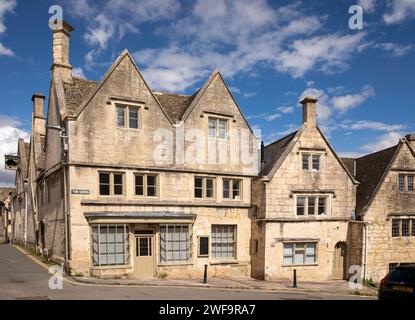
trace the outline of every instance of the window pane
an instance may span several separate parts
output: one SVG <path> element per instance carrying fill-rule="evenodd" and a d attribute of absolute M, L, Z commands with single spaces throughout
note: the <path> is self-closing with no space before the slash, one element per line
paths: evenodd
<path fill-rule="evenodd" d="M 405 191 L 405 176 L 403 175 L 399 175 L 399 191 Z"/>
<path fill-rule="evenodd" d="M 308 215 L 313 215 L 315 214 L 315 210 L 316 198 L 314 197 L 309 197 L 308 200 Z"/>
<path fill-rule="evenodd" d="M 195 178 L 195 182 L 194 180 L 195 186 L 195 198 L 203 198 L 203 179 L 201 178 Z"/>
<path fill-rule="evenodd" d="M 235 199 L 239 200 L 240 198 L 240 185 L 241 181 L 239 180 L 233 180 L 232 193 L 233 191 L 233 199 Z"/>
<path fill-rule="evenodd" d="M 99 187 L 100 191 L 100 195 L 110 195 L 110 176 L 109 174 L 101 173 L 99 175 L 99 182 L 100 186 Z"/>
<path fill-rule="evenodd" d="M 305 207 L 305 198 L 303 197 L 297 197 L 297 215 L 304 215 Z"/>
<path fill-rule="evenodd" d="M 209 137 L 211 138 L 215 138 L 216 136 L 216 120 L 214 119 L 209 119 L 209 125 L 208 123 L 209 129 Z"/>
<path fill-rule="evenodd" d="M 412 219 L 411 224 L 411 236 L 415 236 L 415 219 Z"/>
<path fill-rule="evenodd" d="M 134 129 L 138 129 L 138 109 L 136 108 L 129 108 L 129 127 Z"/>
<path fill-rule="evenodd" d="M 236 227 L 227 225 L 212 225 L 212 256 L 218 258 L 236 258 Z"/>
<path fill-rule="evenodd" d="M 410 225 L 410 220 L 406 219 L 405 219 L 403 220 L 402 221 L 402 236 L 404 237 L 408 237 L 410 233 L 410 229 L 409 231 Z"/>
<path fill-rule="evenodd" d="M 230 180 L 226 179 L 224 179 L 223 182 L 223 198 L 228 199 L 230 198 Z"/>
<path fill-rule="evenodd" d="M 318 200 L 318 214 L 320 215 L 324 215 L 326 212 L 326 199 L 328 198 L 324 197 L 319 197 Z"/>
<path fill-rule="evenodd" d="M 125 107 L 122 107 L 118 106 L 117 109 L 117 120 L 118 126 L 123 127 L 125 127 Z"/>
<path fill-rule="evenodd" d="M 309 159 L 310 155 L 308 154 L 303 154 L 302 157 L 302 169 L 305 170 L 309 170 Z"/>
<path fill-rule="evenodd" d="M 414 191 L 414 176 L 407 176 L 408 190 L 409 191 Z"/>
<path fill-rule="evenodd" d="M 167 226 L 160 226 L 160 262 L 173 262 L 188 261 L 190 257 L 190 244 L 189 229 L 187 225 L 171 225 Z"/>
<path fill-rule="evenodd" d="M 312 166 L 313 170 L 319 171 L 320 169 L 320 155 L 313 155 L 312 158 Z"/>
<path fill-rule="evenodd" d="M 199 255 L 203 256 L 207 256 L 209 253 L 209 238 L 207 237 L 200 237 L 199 240 Z"/>
<path fill-rule="evenodd" d="M 135 189 L 136 195 L 144 195 L 143 177 L 142 175 L 136 175 L 135 178 Z"/>
<path fill-rule="evenodd" d="M 207 198 L 211 198 L 214 197 L 214 183 L 213 179 L 206 179 L 206 196 Z"/>
<path fill-rule="evenodd" d="M 226 120 L 220 120 L 218 121 L 219 125 L 219 138 L 222 139 L 226 139 L 227 134 L 226 129 L 227 124 Z"/>
<path fill-rule="evenodd" d="M 125 246 L 128 241 L 128 232 L 124 233 L 124 225 L 103 225 L 99 226 L 93 226 L 92 231 L 92 255 L 94 265 L 126 265 L 127 257 L 125 253 Z"/>
<path fill-rule="evenodd" d="M 392 237 L 399 237 L 400 235 L 400 220 L 398 219 L 393 219 L 392 222 Z"/>
<path fill-rule="evenodd" d="M 147 196 L 156 196 L 157 192 L 157 177 L 155 176 L 149 176 L 151 175 L 147 176 Z"/>
<path fill-rule="evenodd" d="M 114 194 L 117 195 L 122 195 L 123 193 L 123 175 L 121 174 L 114 174 Z"/>

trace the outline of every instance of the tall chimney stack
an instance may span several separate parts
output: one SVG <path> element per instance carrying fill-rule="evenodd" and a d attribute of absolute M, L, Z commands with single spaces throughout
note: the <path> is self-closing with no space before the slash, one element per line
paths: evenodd
<path fill-rule="evenodd" d="M 316 104 L 319 100 L 316 98 L 307 96 L 301 101 L 300 102 L 302 105 L 303 110 L 302 115 L 303 115 L 303 119 L 302 123 L 304 124 L 306 122 L 308 126 L 314 126 L 314 128 L 317 124 L 316 119 Z"/>
<path fill-rule="evenodd" d="M 32 96 L 33 108 L 33 130 L 38 133 L 42 135 L 45 135 L 45 126 L 46 122 L 44 112 L 44 108 L 45 96 L 41 93 L 36 93 Z"/>
<path fill-rule="evenodd" d="M 69 62 L 70 35 L 70 33 L 75 29 L 65 21 L 58 21 L 57 24 L 52 31 L 53 31 L 53 64 L 51 69 L 53 73 L 59 73 L 61 76 L 63 81 L 68 83 L 72 83 L 72 67 Z"/>

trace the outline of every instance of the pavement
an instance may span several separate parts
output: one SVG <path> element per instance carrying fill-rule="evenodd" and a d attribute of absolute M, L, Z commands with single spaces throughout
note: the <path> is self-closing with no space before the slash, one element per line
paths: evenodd
<path fill-rule="evenodd" d="M 48 300 L 55 299 L 73 299 L 89 300 L 94 299 L 105 300 L 146 299 L 157 300 L 358 300 L 375 299 L 376 290 L 365 288 L 356 293 L 355 290 L 349 289 L 345 281 L 333 281 L 320 283 L 304 282 L 298 282 L 298 288 L 292 288 L 288 281 L 261 281 L 246 277 L 242 278 L 228 279 L 210 278 L 207 285 L 196 279 L 162 279 L 140 280 L 106 280 L 82 277 L 54 276 L 47 271 L 49 267 L 19 247 L 8 245 L 0 245 L 0 299 Z M 62 286 L 55 286 L 60 281 Z"/>

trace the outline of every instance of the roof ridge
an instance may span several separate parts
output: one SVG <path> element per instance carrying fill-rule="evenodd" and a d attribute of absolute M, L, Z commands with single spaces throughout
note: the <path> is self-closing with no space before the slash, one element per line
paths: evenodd
<path fill-rule="evenodd" d="M 187 94 L 177 93 L 166 91 L 162 91 L 156 90 L 152 92 L 155 94 L 167 94 L 181 96 L 186 97 L 190 97 L 194 94 Z"/>
<path fill-rule="evenodd" d="M 399 145 L 399 143 L 395 145 L 388 148 L 383 149 L 369 154 L 363 156 L 358 158 L 353 159 L 355 160 L 359 160 L 367 157 L 376 155 L 383 152 L 392 150 L 393 149 L 398 147 Z"/>
<path fill-rule="evenodd" d="M 277 143 L 291 136 L 296 134 L 299 131 L 297 130 L 293 132 L 273 142 L 265 146 L 265 148 L 272 146 L 272 145 Z"/>

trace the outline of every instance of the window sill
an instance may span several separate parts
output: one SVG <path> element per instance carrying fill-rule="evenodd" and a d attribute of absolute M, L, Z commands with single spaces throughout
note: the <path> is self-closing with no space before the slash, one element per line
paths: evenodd
<path fill-rule="evenodd" d="M 186 266 L 193 265 L 193 262 L 174 262 L 170 263 L 158 263 L 158 266 L 161 267 L 178 266 Z"/>
<path fill-rule="evenodd" d="M 319 266 L 319 264 L 317 263 L 313 263 L 315 264 L 300 264 L 284 265 L 284 264 L 281 266 L 286 268 L 289 267 L 312 267 Z"/>
<path fill-rule="evenodd" d="M 129 265 L 111 265 L 109 266 L 94 266 L 89 269 L 93 270 L 97 270 L 114 269 L 129 269 L 133 267 Z"/>
<path fill-rule="evenodd" d="M 234 264 L 238 264 L 238 261 L 234 259 L 230 260 L 216 260 L 210 261 L 210 265 L 217 265 Z"/>

